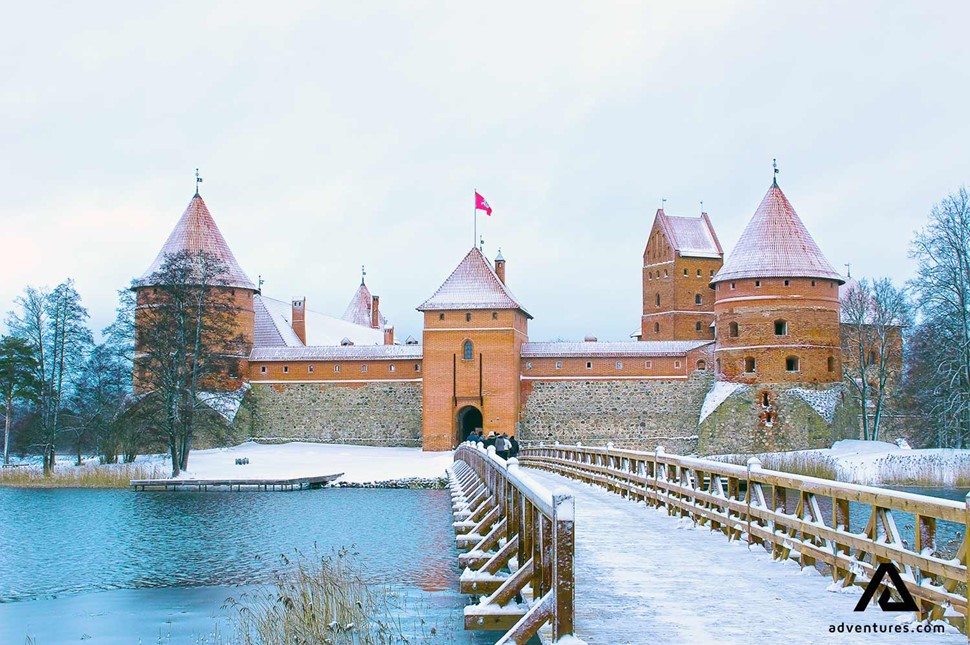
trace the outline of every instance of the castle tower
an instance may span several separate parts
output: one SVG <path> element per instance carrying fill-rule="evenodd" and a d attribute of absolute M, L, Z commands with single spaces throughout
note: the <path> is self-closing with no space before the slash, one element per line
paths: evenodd
<path fill-rule="evenodd" d="M 374 329 L 382 329 L 389 321 L 380 313 L 378 304 L 379 300 L 377 296 L 372 295 L 365 283 L 363 275 L 359 287 L 342 316 L 343 320 Z"/>
<path fill-rule="evenodd" d="M 242 337 L 243 342 L 236 356 L 237 366 L 228 373 L 224 381 L 214 385 L 220 389 L 232 390 L 241 386 L 248 369 L 248 359 L 253 346 L 254 328 L 254 296 L 259 291 L 241 268 L 217 226 L 201 196 L 196 192 L 185 211 L 151 265 L 133 287 L 136 293 L 136 331 L 139 323 L 139 311 L 149 305 L 160 302 L 164 295 L 152 281 L 153 274 L 159 270 L 168 256 L 184 251 L 210 254 L 220 259 L 226 266 L 225 284 L 214 288 L 224 294 L 238 310 L 235 332 Z M 136 360 L 134 380 L 136 393 L 140 390 Z M 136 343 L 136 355 L 141 351 Z"/>
<path fill-rule="evenodd" d="M 716 336 L 715 365 L 717 379 L 747 383 L 830 383 L 842 380 L 839 320 L 839 286 L 844 281 L 823 255 L 775 180 L 742 234 L 734 250 L 709 285 L 714 291 L 714 309 Z"/>
<path fill-rule="evenodd" d="M 707 287 L 709 282 L 721 267 L 723 260 L 723 252 L 707 214 L 703 213 L 697 218 L 667 216 L 663 209 L 658 209 L 643 255 L 643 305 L 640 340 L 710 340 L 715 337 L 711 325 L 714 318 L 714 296 Z"/>
<path fill-rule="evenodd" d="M 424 313 L 423 350 L 423 446 L 425 450 L 447 450 L 454 447 L 476 428 L 489 432 L 514 434 L 520 406 L 520 379 L 521 345 L 528 340 L 528 320 L 533 318 L 519 303 L 478 248 L 472 248 L 458 266 L 432 296 L 416 309 Z"/>

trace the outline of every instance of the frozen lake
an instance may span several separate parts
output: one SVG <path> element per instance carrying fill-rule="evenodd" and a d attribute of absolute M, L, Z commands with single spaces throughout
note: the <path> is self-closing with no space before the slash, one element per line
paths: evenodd
<path fill-rule="evenodd" d="M 320 552 L 353 545 L 374 583 L 387 584 L 415 599 L 423 618 L 436 623 L 458 643 L 492 643 L 496 635 L 463 633 L 461 611 L 467 600 L 457 592 L 457 566 L 449 491 L 360 489 L 331 489 L 290 492 L 135 493 L 127 490 L 0 490 L 0 643 L 23 642 L 29 634 L 40 644 L 82 640 L 86 643 L 168 643 L 201 642 L 217 627 L 225 637 L 225 623 L 221 605 L 228 596 L 239 596 L 248 587 L 267 583 L 282 567 L 279 556 L 299 550 L 312 555 L 315 543 Z"/>

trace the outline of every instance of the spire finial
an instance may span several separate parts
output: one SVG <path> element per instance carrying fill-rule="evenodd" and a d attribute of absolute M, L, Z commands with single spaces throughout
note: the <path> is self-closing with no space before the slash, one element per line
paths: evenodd
<path fill-rule="evenodd" d="M 261 292 L 262 287 L 265 281 L 264 280 L 261 275 L 258 275 L 258 290 Z"/>
<path fill-rule="evenodd" d="M 365 278 L 366 274 L 365 265 L 361 264 L 361 285 L 363 286 L 365 283 Z"/>
<path fill-rule="evenodd" d="M 847 272 L 846 277 L 851 278 L 851 263 L 845 263 L 844 266 L 846 266 Z"/>
<path fill-rule="evenodd" d="M 665 208 L 665 204 L 667 200 L 667 198 L 662 198 L 662 203 L 661 208 L 662 212 Z"/>
<path fill-rule="evenodd" d="M 700 200 L 700 208 L 702 215 L 704 212 L 704 204 L 703 200 Z"/>
<path fill-rule="evenodd" d="M 200 197 L 199 190 L 199 185 L 203 180 L 199 173 L 199 168 L 196 168 L 195 175 L 195 197 Z"/>
<path fill-rule="evenodd" d="M 479 250 L 483 252 L 484 252 L 484 240 L 482 236 L 480 236 L 479 239 Z"/>
<path fill-rule="evenodd" d="M 773 187 L 778 187 L 777 176 L 780 171 L 777 164 L 777 159 L 773 157 Z"/>

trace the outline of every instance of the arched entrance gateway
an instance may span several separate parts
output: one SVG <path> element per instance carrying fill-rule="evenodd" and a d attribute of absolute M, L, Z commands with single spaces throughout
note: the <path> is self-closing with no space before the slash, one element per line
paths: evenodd
<path fill-rule="evenodd" d="M 465 441 L 472 432 L 477 429 L 482 428 L 483 424 L 483 417 L 481 411 L 473 406 L 465 406 L 458 411 L 457 418 L 457 425 L 459 440 L 461 442 Z"/>

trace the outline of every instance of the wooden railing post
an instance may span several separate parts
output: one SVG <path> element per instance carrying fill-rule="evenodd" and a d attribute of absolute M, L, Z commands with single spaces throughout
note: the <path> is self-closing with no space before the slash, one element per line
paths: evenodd
<path fill-rule="evenodd" d="M 752 457 L 747 460 L 746 499 L 746 504 L 747 540 L 749 547 L 753 542 L 751 527 L 751 504 L 752 490 L 751 471 L 760 469 L 763 463 L 756 457 Z"/>
<path fill-rule="evenodd" d="M 575 504 L 573 496 L 568 494 L 553 494 L 553 573 L 552 588 L 554 592 L 555 603 L 552 622 L 552 638 L 554 642 L 565 636 L 573 635 L 574 629 L 573 621 L 574 603 L 574 522 Z"/>

